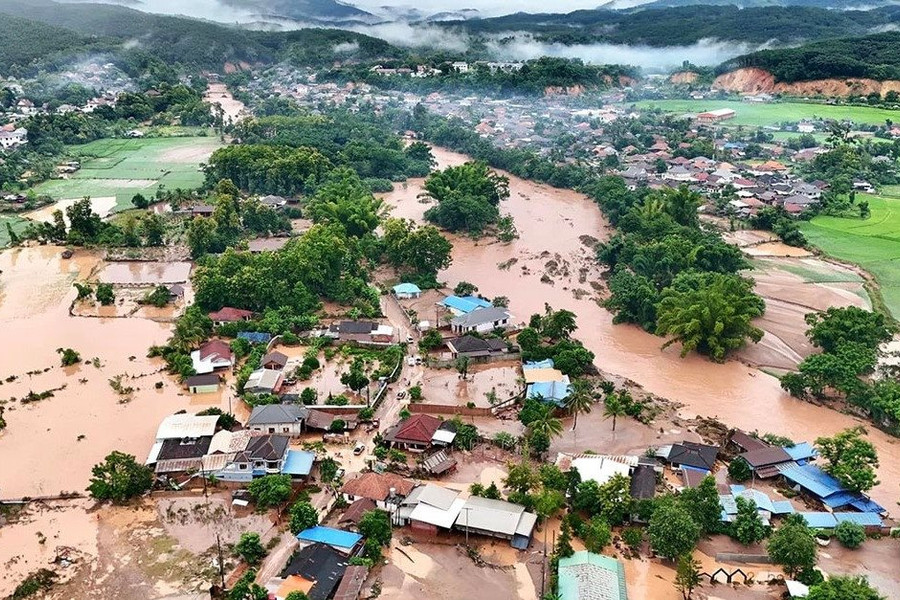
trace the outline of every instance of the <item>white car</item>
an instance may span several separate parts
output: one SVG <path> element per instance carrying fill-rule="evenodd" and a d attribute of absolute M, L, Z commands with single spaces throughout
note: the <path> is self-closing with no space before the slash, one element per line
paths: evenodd
<path fill-rule="evenodd" d="M 353 454 L 358 456 L 364 452 L 366 448 L 366 445 L 362 442 L 357 442 L 353 449 Z"/>
<path fill-rule="evenodd" d="M 416 357 L 410 356 L 409 356 L 406 361 L 408 366 L 414 366 L 417 364 Z"/>

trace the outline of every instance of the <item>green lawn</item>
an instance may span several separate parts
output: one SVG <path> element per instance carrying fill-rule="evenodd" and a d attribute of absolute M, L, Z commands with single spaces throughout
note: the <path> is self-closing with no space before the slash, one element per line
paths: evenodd
<path fill-rule="evenodd" d="M 9 223 L 16 234 L 21 233 L 25 228 L 27 224 L 27 221 L 17 216 L 0 215 L 0 248 L 6 247 L 10 240 L 7 230 L 6 224 Z"/>
<path fill-rule="evenodd" d="M 117 200 L 115 211 L 129 209 L 131 197 L 140 192 L 148 196 L 154 194 L 160 184 L 168 189 L 198 187 L 203 181 L 204 177 L 199 167 L 221 143 L 216 136 L 204 137 L 151 138 L 145 139 L 103 139 L 83 145 L 69 147 L 69 152 L 80 160 L 83 168 L 67 180 L 53 180 L 42 183 L 35 188 L 36 193 L 49 195 L 55 199 L 79 198 L 84 196 L 99 197 L 115 196 Z"/>
<path fill-rule="evenodd" d="M 900 123 L 900 111 L 871 107 L 837 106 L 813 103 L 789 102 L 761 103 L 752 103 L 739 101 L 685 100 L 650 100 L 634 103 L 640 108 L 659 108 L 666 112 L 683 114 L 702 112 L 719 108 L 729 108 L 736 111 L 735 118 L 720 122 L 724 125 L 738 125 L 758 127 L 815 118 L 838 119 L 850 119 L 857 123 L 874 124 L 882 124 L 888 119 Z"/>
<path fill-rule="evenodd" d="M 900 318 L 900 189 L 888 187 L 881 196 L 859 194 L 857 200 L 868 200 L 872 216 L 866 220 L 825 216 L 815 217 L 811 222 L 801 223 L 801 229 L 811 243 L 833 257 L 855 263 L 867 270 L 878 280 L 885 305 L 895 318 Z"/>

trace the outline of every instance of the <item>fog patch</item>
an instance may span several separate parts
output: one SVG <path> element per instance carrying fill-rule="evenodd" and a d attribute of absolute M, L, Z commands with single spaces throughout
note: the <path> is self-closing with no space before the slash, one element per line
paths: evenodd
<path fill-rule="evenodd" d="M 518 33 L 487 41 L 486 46 L 498 60 L 530 60 L 546 56 L 577 59 L 594 64 L 617 64 L 637 66 L 648 72 L 664 72 L 679 68 L 685 60 L 699 66 L 714 66 L 738 56 L 769 46 L 704 39 L 689 46 L 652 47 L 644 45 L 631 45 L 602 43 L 569 45 L 539 41 L 527 34 Z"/>
<path fill-rule="evenodd" d="M 356 53 L 360 48 L 359 43 L 355 41 L 351 42 L 347 42 L 336 44 L 333 48 L 333 52 L 336 54 L 347 54 Z"/>
<path fill-rule="evenodd" d="M 423 48 L 438 49 L 462 53 L 468 50 L 470 43 L 470 39 L 466 34 L 454 32 L 438 27 L 427 25 L 413 25 L 403 22 L 395 22 L 372 25 L 358 26 L 349 28 L 353 31 L 382 39 L 394 45 L 409 48 Z"/>

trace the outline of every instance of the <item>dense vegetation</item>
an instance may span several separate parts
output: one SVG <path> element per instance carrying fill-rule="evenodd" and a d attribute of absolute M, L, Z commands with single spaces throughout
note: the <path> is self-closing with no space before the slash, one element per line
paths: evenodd
<path fill-rule="evenodd" d="M 724 64 L 721 68 L 726 70 L 741 67 L 757 67 L 772 73 L 778 81 L 789 82 L 848 77 L 869 78 L 879 80 L 900 79 L 900 55 L 896 52 L 900 39 L 900 32 L 890 31 L 867 36 L 820 41 L 793 48 L 763 50 L 739 57 Z"/>
<path fill-rule="evenodd" d="M 798 366 L 798 372 L 785 374 L 781 380 L 782 387 L 796 397 L 823 399 L 836 397 L 845 399 L 866 414 L 878 425 L 896 433 L 900 430 L 900 384 L 892 377 L 869 383 L 862 378 L 874 371 L 877 359 L 877 350 L 880 344 L 891 339 L 894 329 L 880 313 L 870 312 L 856 307 L 832 308 L 822 313 L 810 313 L 806 318 L 808 325 L 807 335 L 813 344 L 823 349 L 822 353 L 809 356 Z"/>
<path fill-rule="evenodd" d="M 656 192 L 628 190 L 620 178 L 604 177 L 586 189 L 619 231 L 612 239 L 599 247 L 598 256 L 611 270 L 609 285 L 611 296 L 605 305 L 615 313 L 614 322 L 634 322 L 649 331 L 668 336 L 682 344 L 682 355 L 695 350 L 721 362 L 730 351 L 740 348 L 748 338 L 757 342 L 763 333 L 750 322 L 765 311 L 763 301 L 752 292 L 752 283 L 736 274 L 748 266 L 738 249 L 725 243 L 718 234 L 702 231 L 696 211 L 701 199 L 686 188 Z"/>
<path fill-rule="evenodd" d="M 583 44 L 603 42 L 660 47 L 692 44 L 704 39 L 712 39 L 764 43 L 775 40 L 782 43 L 831 38 L 849 35 L 863 35 L 874 27 L 894 22 L 900 18 L 900 12 L 894 6 L 875 10 L 835 11 L 814 7 L 770 7 L 704 6 L 665 7 L 636 11 L 582 10 L 566 14 L 530 14 L 520 13 L 489 19 L 443 23 L 444 27 L 463 30 L 473 34 L 501 34 L 513 31 L 529 31 L 541 40 L 569 44 Z"/>
<path fill-rule="evenodd" d="M 518 94 L 541 95 L 549 88 L 570 88 L 577 86 L 591 89 L 604 88 L 617 83 L 620 77 L 637 77 L 637 69 L 620 65 L 598 65 L 586 64 L 580 60 L 554 57 L 543 57 L 525 62 L 520 70 L 492 69 L 487 63 L 475 63 L 465 72 L 457 71 L 442 53 L 429 56 L 414 55 L 401 60 L 381 62 L 382 66 L 415 68 L 421 64 L 441 71 L 426 77 L 416 78 L 373 71 L 368 64 L 349 65 L 327 70 L 321 75 L 324 80 L 342 82 L 363 82 L 385 88 L 407 90 L 422 93 L 444 90 L 460 93 L 486 93 L 495 96 Z"/>
<path fill-rule="evenodd" d="M 48 0 L 0 0 L 0 13 L 4 13 L 0 30 L 4 35 L 4 47 L 0 52 L 0 74 L 8 73 L 21 74 L 36 66 L 46 66 L 70 59 L 74 53 L 107 53 L 116 63 L 126 63 L 144 55 L 175 65 L 196 69 L 221 70 L 225 63 L 266 63 L 286 60 L 299 65 L 328 65 L 335 59 L 335 47 L 348 49 L 349 57 L 365 60 L 383 57 L 396 58 L 404 54 L 386 42 L 357 33 L 313 28 L 290 32 L 255 32 L 199 20 L 152 14 L 119 5 L 59 3 Z M 67 57 L 59 56 L 64 49 Z"/>

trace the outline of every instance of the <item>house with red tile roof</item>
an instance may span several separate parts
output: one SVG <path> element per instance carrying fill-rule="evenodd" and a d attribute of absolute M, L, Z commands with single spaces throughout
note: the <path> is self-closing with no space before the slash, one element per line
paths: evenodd
<path fill-rule="evenodd" d="M 209 313 L 209 318 L 217 325 L 234 322 L 247 321 L 251 320 L 253 315 L 252 311 L 230 307 L 223 307 L 221 310 Z"/>
<path fill-rule="evenodd" d="M 396 424 L 385 432 L 384 439 L 392 446 L 414 451 L 423 451 L 430 446 L 436 431 L 440 428 L 442 421 L 436 417 L 426 414 L 416 414 Z"/>

